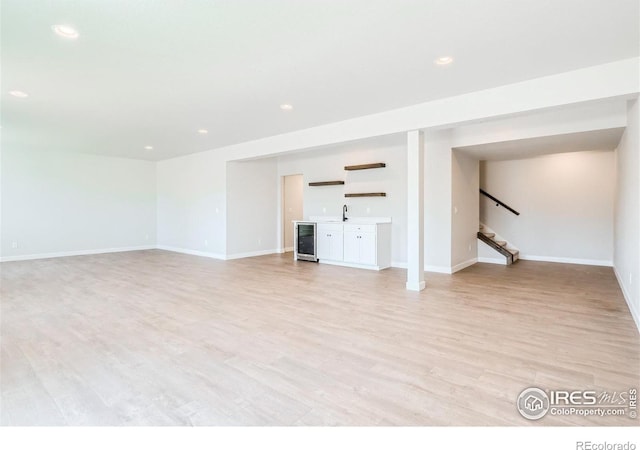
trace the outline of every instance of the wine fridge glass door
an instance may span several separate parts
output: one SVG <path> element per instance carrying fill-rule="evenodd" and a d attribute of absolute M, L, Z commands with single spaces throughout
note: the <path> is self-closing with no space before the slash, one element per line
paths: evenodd
<path fill-rule="evenodd" d="M 299 223 L 297 227 L 297 248 L 296 248 L 298 259 L 305 259 L 316 260 L 316 238 L 315 234 L 316 227 L 316 223 Z"/>

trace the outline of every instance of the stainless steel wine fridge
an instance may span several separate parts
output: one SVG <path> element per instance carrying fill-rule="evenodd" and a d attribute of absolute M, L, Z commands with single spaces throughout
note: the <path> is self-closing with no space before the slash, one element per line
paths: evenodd
<path fill-rule="evenodd" d="M 318 261 L 317 254 L 317 236 L 316 238 L 317 224 L 314 222 L 295 222 L 294 245 L 294 260 L 301 260 L 317 262 Z"/>

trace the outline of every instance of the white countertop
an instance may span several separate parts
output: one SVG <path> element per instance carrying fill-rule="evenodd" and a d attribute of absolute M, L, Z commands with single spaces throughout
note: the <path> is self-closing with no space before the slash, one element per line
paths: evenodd
<path fill-rule="evenodd" d="M 393 218 L 389 217 L 348 217 L 348 221 L 343 222 L 341 216 L 310 216 L 308 222 L 325 223 L 335 223 L 358 224 L 370 224 L 391 223 Z M 294 221 L 294 223 L 299 222 L 306 222 L 304 221 Z"/>

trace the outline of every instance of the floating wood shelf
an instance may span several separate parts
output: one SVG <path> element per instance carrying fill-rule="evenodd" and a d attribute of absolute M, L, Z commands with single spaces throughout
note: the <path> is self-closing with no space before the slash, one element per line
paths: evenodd
<path fill-rule="evenodd" d="M 382 192 L 378 192 L 376 193 L 349 193 L 345 194 L 345 197 L 386 197 L 386 193 Z"/>
<path fill-rule="evenodd" d="M 309 186 L 321 186 L 340 185 L 344 185 L 344 181 L 326 181 L 322 182 L 311 182 L 310 181 Z"/>
<path fill-rule="evenodd" d="M 350 171 L 357 170 L 363 170 L 367 169 L 382 168 L 386 167 L 386 163 L 374 163 L 370 164 L 366 164 L 349 166 L 344 166 L 344 170 Z"/>

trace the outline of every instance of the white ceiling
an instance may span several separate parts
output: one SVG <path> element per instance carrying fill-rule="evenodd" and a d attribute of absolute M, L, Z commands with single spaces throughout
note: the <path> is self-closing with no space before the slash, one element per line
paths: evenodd
<path fill-rule="evenodd" d="M 459 94 L 640 55 L 638 0 L 480 0 L 229 0 L 225 1 L 115 0 L 2 0 L 1 60 L 2 82 L 2 146 L 68 150 L 158 160 Z M 51 27 L 58 23 L 74 25 L 81 34 L 76 41 L 66 41 L 53 33 Z M 437 67 L 432 60 L 446 54 L 456 58 L 451 66 Z M 16 99 L 6 94 L 14 88 L 28 92 L 29 99 Z M 295 106 L 289 113 L 279 110 L 282 102 Z M 209 129 L 207 136 L 196 133 L 199 127 Z M 144 145 L 153 145 L 154 151 L 143 150 Z"/>
<path fill-rule="evenodd" d="M 454 149 L 480 160 L 505 160 L 522 159 L 557 153 L 588 151 L 612 151 L 617 148 L 625 128 L 615 128 L 563 134 L 513 140 L 461 147 Z"/>

